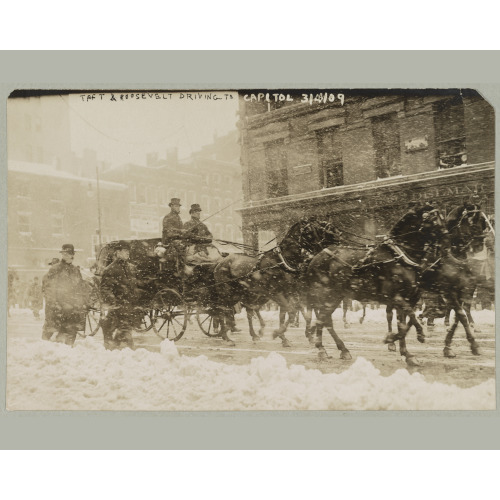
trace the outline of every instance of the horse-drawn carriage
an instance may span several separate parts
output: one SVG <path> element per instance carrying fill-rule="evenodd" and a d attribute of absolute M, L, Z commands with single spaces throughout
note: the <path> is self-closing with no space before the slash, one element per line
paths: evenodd
<path fill-rule="evenodd" d="M 140 310 L 137 316 L 141 320 L 134 326 L 137 331 L 147 331 L 152 330 L 161 338 L 176 341 L 182 337 L 189 323 L 195 318 L 202 332 L 211 338 L 220 335 L 214 325 L 216 305 L 213 272 L 218 260 L 222 260 L 227 251 L 237 252 L 236 247 L 215 242 L 210 245 L 211 260 L 198 265 L 189 265 L 170 249 L 166 254 L 160 238 L 151 239 L 130 240 L 130 263 L 134 267 L 136 283 L 136 302 L 133 306 Z M 106 305 L 102 302 L 99 290 L 99 284 L 103 271 L 113 260 L 118 242 L 107 243 L 100 249 L 93 278 L 89 282 L 89 304 L 87 309 L 85 335 L 95 335 L 101 326 L 101 321 L 106 314 Z"/>

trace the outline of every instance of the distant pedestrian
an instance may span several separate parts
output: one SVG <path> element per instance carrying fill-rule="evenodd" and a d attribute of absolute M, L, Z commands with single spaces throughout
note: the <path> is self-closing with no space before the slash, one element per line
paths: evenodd
<path fill-rule="evenodd" d="M 50 340 L 52 336 L 57 330 L 55 320 L 56 313 L 54 305 L 50 300 L 50 297 L 47 296 L 47 279 L 48 273 L 42 277 L 42 294 L 44 298 L 45 304 L 45 317 L 44 324 L 42 328 L 42 340 Z M 60 258 L 53 258 L 47 265 L 52 266 L 60 262 Z"/>
<path fill-rule="evenodd" d="M 40 311 L 43 306 L 43 301 L 42 288 L 39 282 L 39 278 L 35 277 L 33 281 L 28 290 L 28 297 L 30 306 L 34 316 L 36 319 L 40 319 Z"/>
<path fill-rule="evenodd" d="M 136 284 L 135 271 L 132 265 L 128 262 L 130 254 L 130 246 L 128 242 L 122 240 L 116 245 L 114 261 L 103 271 L 100 286 L 100 291 L 103 308 L 108 309 L 108 314 L 101 322 L 105 348 L 111 350 L 125 346 L 134 349 L 132 334 L 134 327 L 138 322 L 138 315 L 140 311 L 135 308 L 136 296 Z"/>
<path fill-rule="evenodd" d="M 79 268 L 73 265 L 75 253 L 73 244 L 64 244 L 61 251 L 61 260 L 59 263 L 52 265 L 45 279 L 44 288 L 48 304 L 52 310 L 54 325 L 58 333 L 55 340 L 62 343 L 73 346 L 76 338 L 77 332 L 81 328 L 82 318 L 82 312 L 84 307 L 83 286 L 83 280 Z"/>

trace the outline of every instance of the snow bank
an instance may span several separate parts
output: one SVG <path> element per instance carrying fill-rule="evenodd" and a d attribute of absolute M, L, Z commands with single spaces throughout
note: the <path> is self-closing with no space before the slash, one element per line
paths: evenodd
<path fill-rule="evenodd" d="M 74 348 L 56 343 L 15 338 L 9 344 L 8 354 L 7 409 L 12 410 L 443 410 L 464 410 L 495 409 L 495 384 L 493 379 L 471 388 L 462 389 L 454 385 L 427 382 L 421 374 L 402 369 L 387 377 L 381 376 L 379 370 L 363 358 L 359 358 L 345 371 L 339 374 L 326 374 L 297 365 L 287 366 L 285 358 L 276 353 L 254 359 L 247 365 L 232 366 L 208 360 L 206 356 L 191 357 L 180 355 L 174 343 L 167 341 L 162 342 L 160 353 L 153 353 L 143 349 L 108 352 L 97 339 L 89 337 L 78 341 Z"/>

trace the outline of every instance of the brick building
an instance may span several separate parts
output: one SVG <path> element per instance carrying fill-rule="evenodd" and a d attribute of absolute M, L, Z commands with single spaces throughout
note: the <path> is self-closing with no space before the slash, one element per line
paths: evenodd
<path fill-rule="evenodd" d="M 336 91 L 300 92 L 254 93 L 240 92 L 241 159 L 243 180 L 244 204 L 241 210 L 245 242 L 259 246 L 273 234 L 281 237 L 292 222 L 304 215 L 316 214 L 329 217 L 346 230 L 370 238 L 386 232 L 412 201 L 434 200 L 444 210 L 476 193 L 480 198 L 484 209 L 489 215 L 494 213 L 494 110 L 477 92 L 468 90 L 394 91 L 347 90 L 341 93 Z"/>
<path fill-rule="evenodd" d="M 98 242 L 97 184 L 95 179 L 78 177 L 66 172 L 62 172 L 49 165 L 9 160 L 8 165 L 8 266 L 29 278 L 36 275 L 40 276 L 47 272 L 47 262 L 54 257 L 60 257 L 59 251 L 64 243 L 73 243 L 78 252 L 74 263 L 87 268 L 95 257 L 95 246 Z M 100 186 L 102 240 L 105 242 L 129 236 L 127 186 L 117 183 L 101 181 Z"/>
<path fill-rule="evenodd" d="M 240 150 L 237 140 L 237 130 L 225 136 L 214 139 L 213 143 L 196 152 L 185 160 L 178 160 L 176 150 L 168 150 L 165 158 L 159 158 L 159 153 L 150 153 L 147 157 L 145 165 L 131 164 L 121 165 L 104 171 L 100 177 L 109 181 L 127 184 L 129 196 L 130 233 L 132 238 L 158 237 L 161 233 L 161 225 L 163 217 L 170 212 L 169 203 L 172 197 L 180 198 L 182 203 L 181 214 L 182 221 L 188 221 L 190 204 L 199 203 L 202 208 L 202 219 L 209 218 L 205 222 L 216 239 L 242 242 L 241 218 L 235 209 L 242 199 L 239 159 Z"/>

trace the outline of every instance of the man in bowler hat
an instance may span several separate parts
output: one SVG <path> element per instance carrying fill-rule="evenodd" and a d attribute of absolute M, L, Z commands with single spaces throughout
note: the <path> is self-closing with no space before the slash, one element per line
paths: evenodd
<path fill-rule="evenodd" d="M 123 347 L 135 348 L 132 336 L 133 328 L 137 322 L 140 311 L 135 307 L 136 297 L 136 285 L 135 270 L 129 262 L 130 252 L 130 245 L 127 241 L 121 240 L 115 246 L 115 259 L 103 272 L 100 284 L 100 293 L 103 304 L 108 310 L 107 317 L 101 322 L 105 348 L 111 350 Z"/>
<path fill-rule="evenodd" d="M 83 287 L 83 280 L 79 268 L 73 265 L 75 250 L 73 244 L 63 244 L 61 252 L 61 261 L 52 265 L 44 280 L 44 290 L 47 306 L 50 312 L 49 316 L 53 322 L 53 328 L 58 332 L 55 341 L 73 346 L 76 338 L 77 332 L 81 328 L 82 318 L 85 302 Z M 44 331 L 41 338 L 47 338 L 48 333 Z"/>

